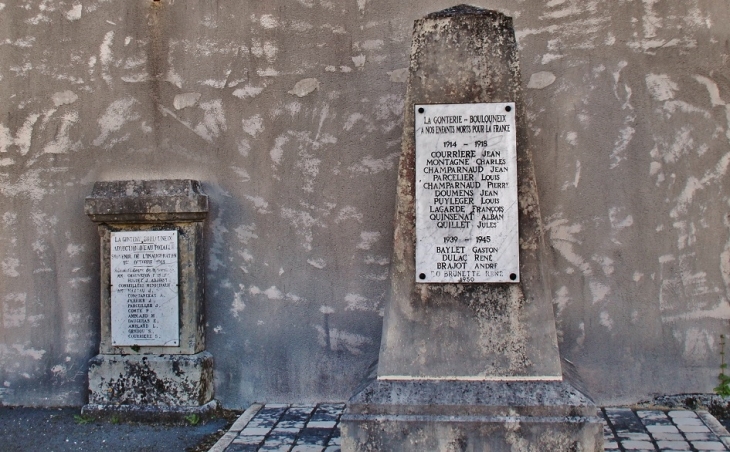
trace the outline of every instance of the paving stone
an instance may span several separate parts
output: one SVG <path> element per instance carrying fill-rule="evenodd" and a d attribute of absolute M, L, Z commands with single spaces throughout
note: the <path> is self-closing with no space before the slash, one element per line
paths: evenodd
<path fill-rule="evenodd" d="M 606 441 L 605 440 L 604 445 L 605 450 L 616 449 L 618 450 L 618 443 L 614 441 Z"/>
<path fill-rule="evenodd" d="M 296 445 L 317 445 L 324 446 L 332 433 L 331 429 L 305 428 L 301 430 L 301 431 L 297 439 Z"/>
<path fill-rule="evenodd" d="M 271 429 L 271 434 L 278 433 L 293 433 L 295 434 L 299 432 L 303 426 L 299 427 L 282 427 L 281 424 L 277 424 L 277 425 L 272 431 Z"/>
<path fill-rule="evenodd" d="M 648 425 L 647 422 L 656 421 L 662 421 L 669 420 L 669 418 L 665 412 L 657 410 L 637 410 L 636 413 L 637 415 L 642 421 L 645 425 Z"/>
<path fill-rule="evenodd" d="M 679 430 L 685 433 L 710 433 L 710 431 L 706 426 L 702 425 L 703 426 L 687 425 L 678 425 Z"/>
<path fill-rule="evenodd" d="M 621 445 L 624 449 L 629 450 L 649 450 L 653 451 L 655 450 L 654 446 L 651 442 L 647 441 L 621 441 Z"/>
<path fill-rule="evenodd" d="M 316 410 L 310 419 L 310 423 L 312 421 L 335 421 L 338 419 L 339 415 L 330 413 L 326 411 L 324 411 Z"/>
<path fill-rule="evenodd" d="M 710 433 L 686 433 L 685 436 L 687 440 L 692 441 L 718 441 L 719 439 L 716 434 Z"/>
<path fill-rule="evenodd" d="M 689 442 L 683 441 L 657 441 L 657 445 L 661 451 L 669 450 L 691 450 Z"/>
<path fill-rule="evenodd" d="M 263 443 L 265 436 L 239 436 L 233 440 L 233 444 L 255 445 L 257 446 Z"/>
<path fill-rule="evenodd" d="M 330 446 L 326 448 L 324 452 L 341 452 L 341 450 L 340 446 Z"/>
<path fill-rule="evenodd" d="M 320 404 L 312 416 L 311 420 L 316 421 L 336 421 L 342 413 L 344 409 L 344 404 Z"/>
<path fill-rule="evenodd" d="M 331 429 L 335 427 L 336 423 L 336 421 L 310 421 L 307 425 L 308 428 L 322 428 Z"/>
<path fill-rule="evenodd" d="M 341 413 L 344 409 L 346 405 L 347 404 L 341 403 L 323 403 L 319 405 L 322 409 L 328 410 L 328 411 Z"/>
<path fill-rule="evenodd" d="M 261 423 L 262 422 L 266 423 L 273 422 L 277 422 L 280 418 L 283 413 L 281 412 L 276 412 L 272 413 L 265 413 L 254 417 L 253 421 Z"/>
<path fill-rule="evenodd" d="M 264 424 L 270 420 L 269 417 L 264 417 L 256 416 L 245 425 L 249 427 L 254 426 L 259 426 L 262 424 Z"/>
<path fill-rule="evenodd" d="M 659 426 L 668 426 L 675 425 L 669 417 L 662 419 L 648 419 L 643 421 L 644 425 L 648 427 L 648 426 L 652 425 Z"/>
<path fill-rule="evenodd" d="M 256 414 L 255 418 L 274 418 L 278 419 L 283 413 L 287 411 L 289 405 L 271 405 L 267 404 Z"/>
<path fill-rule="evenodd" d="M 257 451 L 258 452 L 287 452 L 291 449 L 291 445 L 280 445 L 276 446 L 272 445 L 271 446 L 264 444 L 264 445 L 260 447 Z"/>
<path fill-rule="evenodd" d="M 278 419 L 288 409 L 284 408 L 269 408 L 267 405 L 258 412 L 255 417 L 257 419 Z"/>
<path fill-rule="evenodd" d="M 646 419 L 642 420 L 642 421 L 645 426 L 656 425 L 674 425 L 671 418 L 667 417 L 663 418 L 651 419 Z"/>
<path fill-rule="evenodd" d="M 321 446 L 311 445 L 298 445 L 291 449 L 291 452 L 322 452 L 325 448 Z"/>
<path fill-rule="evenodd" d="M 698 418 L 697 414 L 693 411 L 685 410 L 677 410 L 673 411 L 669 411 L 667 414 L 676 421 L 676 419 L 683 418 Z"/>
<path fill-rule="evenodd" d="M 272 428 L 264 427 L 247 427 L 240 432 L 240 436 L 264 436 L 270 432 Z"/>
<path fill-rule="evenodd" d="M 291 421 L 281 421 L 277 424 L 275 428 L 278 429 L 294 429 L 298 430 L 304 427 L 305 425 L 305 421 L 293 421 L 289 420 Z"/>
<path fill-rule="evenodd" d="M 676 426 L 668 425 L 647 425 L 646 427 L 649 432 L 653 434 L 656 433 L 679 433 L 679 431 Z"/>
<path fill-rule="evenodd" d="M 265 428 L 270 430 L 277 422 L 278 418 L 273 418 L 269 417 L 259 418 L 257 417 L 247 424 L 246 428 Z"/>
<path fill-rule="evenodd" d="M 258 445 L 249 445 L 232 443 L 224 450 L 227 452 L 256 452 L 258 448 Z"/>
<path fill-rule="evenodd" d="M 692 425 L 697 426 L 701 426 L 706 425 L 700 419 L 696 418 L 677 418 L 673 420 L 676 425 L 685 425 L 690 426 Z"/>
<path fill-rule="evenodd" d="M 720 450 L 727 450 L 722 442 L 718 441 L 691 441 L 691 445 L 699 451 L 704 451 L 711 450 L 709 451 Z"/>
<path fill-rule="evenodd" d="M 684 441 L 685 437 L 679 433 L 651 433 L 653 438 L 658 441 Z"/>
<path fill-rule="evenodd" d="M 631 410 L 627 408 L 606 408 L 605 410 L 606 414 L 616 433 L 624 432 L 631 433 L 641 433 L 646 432 L 645 428 L 638 416 Z"/>
<path fill-rule="evenodd" d="M 315 406 L 302 406 L 300 407 L 291 407 L 282 415 L 281 420 L 306 420 L 316 408 Z"/>
<path fill-rule="evenodd" d="M 264 446 L 272 446 L 287 445 L 291 446 L 294 445 L 296 438 L 296 432 L 272 432 L 272 434 L 267 437 Z"/>
<path fill-rule="evenodd" d="M 618 438 L 623 441 L 625 440 L 634 441 L 651 441 L 650 435 L 645 433 L 617 433 Z"/>

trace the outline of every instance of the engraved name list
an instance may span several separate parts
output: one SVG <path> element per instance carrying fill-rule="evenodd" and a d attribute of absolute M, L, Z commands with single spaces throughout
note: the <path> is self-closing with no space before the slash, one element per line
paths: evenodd
<path fill-rule="evenodd" d="M 112 344 L 118 346 L 146 345 L 151 346 L 179 346 L 178 257 L 178 240 L 177 231 L 172 231 L 123 231 L 111 233 L 111 310 Z"/>
<path fill-rule="evenodd" d="M 514 103 L 480 103 L 474 104 L 415 105 L 416 185 L 416 281 L 426 283 L 519 282 L 519 272 L 516 143 Z"/>

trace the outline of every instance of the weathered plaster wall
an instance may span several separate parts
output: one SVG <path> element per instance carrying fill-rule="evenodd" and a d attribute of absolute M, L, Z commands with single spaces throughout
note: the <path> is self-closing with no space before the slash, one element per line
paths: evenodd
<path fill-rule="evenodd" d="M 349 397 L 378 352 L 384 303 L 387 299 L 397 159 L 400 151 L 405 80 L 413 19 L 453 4 L 442 1 L 310 0 L 254 2 L 194 0 L 0 0 L 0 401 L 7 404 L 84 404 L 87 361 L 98 348 L 98 240 L 95 227 L 83 214 L 83 200 L 96 180 L 191 177 L 202 181 L 212 207 L 208 227 L 208 350 L 214 354 L 217 397 L 227 406 L 241 407 L 254 400 L 341 400 Z M 730 79 L 726 68 L 730 51 L 730 11 L 725 0 L 481 0 L 472 4 L 500 10 L 515 18 L 543 218 L 552 255 L 553 293 L 562 354 L 576 365 L 599 403 L 634 401 L 651 393 L 710 392 L 719 368 L 719 333 L 728 332 L 730 285 L 730 188 L 726 179 L 730 158 Z"/>

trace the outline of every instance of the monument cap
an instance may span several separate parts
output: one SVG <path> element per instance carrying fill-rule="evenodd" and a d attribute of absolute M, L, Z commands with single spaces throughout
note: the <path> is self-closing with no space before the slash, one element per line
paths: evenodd
<path fill-rule="evenodd" d="M 208 211 L 208 196 L 202 193 L 200 182 L 195 180 L 187 179 L 172 179 L 168 180 L 135 180 L 101 181 L 95 183 L 91 195 L 85 199 L 85 212 L 94 222 L 137 222 L 160 221 L 200 221 L 204 219 Z"/>

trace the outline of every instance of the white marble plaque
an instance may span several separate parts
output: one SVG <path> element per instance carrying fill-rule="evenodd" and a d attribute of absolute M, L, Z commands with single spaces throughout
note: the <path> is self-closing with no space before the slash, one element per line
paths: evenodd
<path fill-rule="evenodd" d="M 178 261 L 178 231 L 124 231 L 111 233 L 111 324 L 112 346 L 179 346 Z"/>
<path fill-rule="evenodd" d="M 424 283 L 484 283 L 519 282 L 518 198 L 515 117 L 515 103 L 475 103 L 471 104 L 433 104 L 415 105 L 416 189 L 416 281 Z"/>

